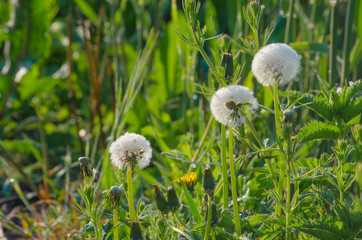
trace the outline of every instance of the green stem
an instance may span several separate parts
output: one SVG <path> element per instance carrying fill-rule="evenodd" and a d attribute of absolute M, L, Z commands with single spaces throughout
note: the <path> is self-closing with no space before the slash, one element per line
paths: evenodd
<path fill-rule="evenodd" d="M 257 132 L 254 126 L 250 120 L 245 116 L 246 122 L 255 139 L 256 139 L 258 143 L 260 148 L 263 148 L 263 144 L 261 138 Z"/>
<path fill-rule="evenodd" d="M 88 185 L 89 181 L 89 178 L 87 174 L 85 169 L 83 168 L 82 168 L 84 179 L 84 184 L 85 186 Z"/>
<path fill-rule="evenodd" d="M 290 42 L 290 38 L 292 23 L 291 25 L 293 17 L 294 4 L 295 0 L 291 0 L 289 3 L 288 15 L 287 20 L 285 34 L 284 42 L 287 44 Z"/>
<path fill-rule="evenodd" d="M 279 177 L 278 192 L 278 196 L 279 194 L 280 199 L 284 199 L 283 193 L 285 174 L 285 170 L 286 166 L 285 161 L 282 161 L 281 163 Z M 281 216 L 281 206 L 277 205 L 276 206 L 276 214 L 277 216 Z"/>
<path fill-rule="evenodd" d="M 129 210 L 130 220 L 131 222 L 137 220 L 137 217 L 136 212 L 134 206 L 133 186 L 133 179 L 132 174 L 133 176 L 133 172 L 132 168 L 128 168 L 127 173 L 128 191 L 128 198 Z"/>
<path fill-rule="evenodd" d="M 190 227 L 191 231 L 193 228 L 193 215 L 190 207 L 189 206 L 188 211 L 189 219 Z M 193 237 L 193 233 L 194 232 L 190 231 L 191 232 L 191 236 Z"/>
<path fill-rule="evenodd" d="M 281 114 L 279 98 L 278 93 L 278 85 L 276 84 L 274 84 L 272 89 L 274 100 L 274 107 L 275 121 L 276 131 L 277 141 L 280 149 L 283 149 L 281 142 L 282 136 L 280 118 Z"/>
<path fill-rule="evenodd" d="M 119 232 L 118 225 L 117 227 L 118 222 L 118 204 L 116 204 L 116 205 L 113 209 L 113 225 L 115 227 L 114 229 L 113 233 L 114 239 L 115 240 L 119 240 Z M 116 228 L 115 226 L 117 226 Z"/>
<path fill-rule="evenodd" d="M 229 131 L 229 155 L 230 167 L 231 177 L 232 193 L 233 203 L 234 215 L 236 231 L 236 232 L 239 237 L 241 234 L 241 225 L 240 221 L 238 203 L 237 198 L 237 194 L 236 187 L 237 189 L 236 182 L 235 169 L 234 165 L 233 152 L 234 147 L 233 138 L 233 130 L 230 126 Z"/>
<path fill-rule="evenodd" d="M 280 118 L 281 114 L 279 98 L 278 93 L 278 85 L 274 84 L 272 88 L 270 88 L 273 94 L 274 102 L 275 125 L 276 131 L 276 136 L 278 145 L 281 152 L 285 152 L 283 150 L 283 146 L 281 141 L 282 137 L 281 127 Z M 282 200 L 283 198 L 283 190 L 284 180 L 285 168 L 285 164 L 282 162 L 280 170 L 279 180 L 278 193 L 278 194 Z M 276 215 L 279 216 L 281 215 L 281 208 L 278 204 L 276 207 Z"/>
<path fill-rule="evenodd" d="M 291 213 L 290 210 L 290 183 L 291 185 L 290 176 L 290 172 L 289 159 L 287 159 L 288 163 L 287 161 L 287 196 L 286 203 L 287 207 L 286 218 L 286 239 L 289 240 L 290 238 L 290 229 L 289 229 Z"/>
<path fill-rule="evenodd" d="M 331 35 L 330 41 L 329 62 L 329 71 L 328 69 L 329 77 L 329 83 L 332 88 L 335 84 L 337 73 L 336 65 L 337 61 L 336 57 L 337 55 L 337 51 L 336 47 L 337 43 L 337 39 L 338 19 L 338 9 L 339 5 L 337 0 L 336 2 L 331 4 L 331 11 L 330 32 L 330 37 Z"/>
<path fill-rule="evenodd" d="M 216 240 L 215 232 L 215 228 L 212 228 L 212 240 Z"/>
<path fill-rule="evenodd" d="M 348 4 L 345 27 L 344 43 L 343 50 L 343 60 L 340 83 L 340 86 L 342 86 L 344 82 L 348 77 L 349 71 L 349 58 L 350 46 L 351 42 L 350 40 L 352 35 L 351 30 L 352 32 L 352 25 L 354 16 L 355 6 L 355 0 L 348 0 Z"/>
<path fill-rule="evenodd" d="M 267 165 L 267 169 L 268 167 L 269 172 L 271 175 L 274 186 L 277 190 L 278 187 L 278 184 L 276 180 L 276 178 L 274 174 L 273 168 L 271 164 L 270 159 L 266 158 L 265 160 Z"/>
<path fill-rule="evenodd" d="M 210 195 L 208 195 L 208 210 L 207 208 L 208 213 L 207 218 L 207 222 L 204 238 L 204 240 L 208 240 L 209 239 L 211 224 L 212 207 L 212 200 Z"/>
<path fill-rule="evenodd" d="M 228 202 L 229 204 L 228 195 L 229 197 L 228 190 L 228 173 L 227 156 L 227 151 L 226 132 L 226 127 L 223 125 L 221 125 L 222 149 L 222 168 L 223 186 L 223 208 L 226 209 L 228 208 Z"/>

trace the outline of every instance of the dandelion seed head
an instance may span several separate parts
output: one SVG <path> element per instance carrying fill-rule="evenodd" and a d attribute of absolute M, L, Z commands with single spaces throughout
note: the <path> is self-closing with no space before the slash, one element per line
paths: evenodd
<path fill-rule="evenodd" d="M 237 127 L 242 125 L 245 121 L 245 117 L 244 113 L 248 112 L 252 114 L 258 109 L 258 102 L 251 91 L 246 87 L 238 85 L 231 85 L 220 89 L 213 95 L 210 106 L 212 114 L 217 121 L 222 124 L 231 127 Z"/>
<path fill-rule="evenodd" d="M 132 133 L 127 132 L 112 143 L 109 150 L 111 157 L 112 164 L 120 169 L 124 169 L 128 167 L 132 167 L 138 165 L 140 169 L 147 167 L 150 163 L 152 155 L 152 150 L 149 141 L 143 136 L 138 134 Z"/>
<path fill-rule="evenodd" d="M 258 82 L 264 86 L 268 86 L 276 84 L 280 85 L 284 85 L 292 81 L 300 71 L 300 60 L 298 54 L 292 48 L 285 44 L 277 43 L 273 44 L 270 44 L 261 49 L 254 57 L 252 64 L 252 71 Z"/>

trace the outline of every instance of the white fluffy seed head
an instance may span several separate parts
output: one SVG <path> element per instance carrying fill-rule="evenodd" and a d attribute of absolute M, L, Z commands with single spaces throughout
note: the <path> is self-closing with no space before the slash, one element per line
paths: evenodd
<path fill-rule="evenodd" d="M 245 116 L 243 116 L 243 112 L 246 113 L 248 112 L 252 114 L 258 109 L 258 102 L 251 91 L 246 87 L 238 85 L 230 85 L 226 87 L 219 89 L 212 97 L 210 105 L 212 114 L 217 121 L 224 125 L 231 127 L 238 127 L 245 122 Z"/>
<path fill-rule="evenodd" d="M 259 50 L 257 54 L 254 57 L 252 64 L 252 71 L 258 82 L 264 86 L 268 86 L 276 84 L 280 85 L 284 85 L 292 81 L 300 71 L 300 60 L 298 54 L 292 48 L 285 44 L 277 43 L 273 43 L 275 44 L 270 44 Z"/>
<path fill-rule="evenodd" d="M 120 169 L 124 169 L 128 167 L 132 167 L 138 165 L 140 169 L 147 167 L 150 163 L 152 155 L 152 150 L 149 141 L 143 136 L 138 134 L 132 133 L 127 132 L 114 141 L 111 145 L 109 150 L 111 157 L 112 164 Z"/>

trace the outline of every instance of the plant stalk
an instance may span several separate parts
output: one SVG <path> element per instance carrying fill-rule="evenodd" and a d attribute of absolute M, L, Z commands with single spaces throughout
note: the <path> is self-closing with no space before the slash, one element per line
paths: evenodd
<path fill-rule="evenodd" d="M 228 207 L 229 200 L 228 185 L 228 173 L 227 156 L 227 150 L 226 133 L 226 129 L 225 125 L 221 124 L 221 128 L 222 146 L 222 167 L 223 187 L 223 209 L 227 209 Z"/>
<path fill-rule="evenodd" d="M 295 0 L 291 0 L 290 2 L 289 0 L 289 5 L 287 21 L 286 26 L 284 42 L 287 44 L 289 44 L 290 40 L 290 36 L 292 31 L 292 22 L 294 11 L 294 4 Z"/>
<path fill-rule="evenodd" d="M 286 218 L 286 239 L 289 240 L 290 238 L 290 229 L 289 229 L 291 213 L 290 210 L 291 210 L 290 207 L 290 187 L 291 183 L 290 178 L 290 168 L 289 159 L 286 160 L 288 161 L 286 165 L 287 169 L 287 196 L 286 203 L 287 207 Z"/>
<path fill-rule="evenodd" d="M 346 18 L 344 39 L 343 54 L 343 58 L 342 69 L 341 73 L 340 86 L 343 86 L 344 82 L 348 77 L 349 73 L 349 54 L 351 45 L 352 27 L 353 20 L 354 16 L 355 6 L 356 1 L 354 0 L 349 0 L 348 3 L 347 13 Z"/>
<path fill-rule="evenodd" d="M 134 206 L 133 186 L 133 179 L 132 174 L 133 176 L 133 172 L 132 168 L 128 168 L 127 173 L 128 191 L 128 198 L 129 210 L 130 220 L 131 222 L 137 220 L 137 217 L 136 212 Z"/>
<path fill-rule="evenodd" d="M 208 207 L 207 211 L 208 211 L 207 219 L 207 223 L 205 233 L 204 240 L 208 240 L 209 238 L 211 225 L 212 205 L 212 200 L 210 195 L 208 195 Z"/>
<path fill-rule="evenodd" d="M 337 38 L 338 18 L 338 11 L 339 5 L 337 0 L 336 2 L 331 4 L 331 11 L 330 32 L 330 36 L 331 36 L 330 40 L 329 61 L 329 67 L 328 71 L 329 77 L 329 82 L 331 87 L 334 87 L 336 81 L 337 71 L 336 67 L 337 59 L 336 60 L 337 52 L 336 46 Z"/>
<path fill-rule="evenodd" d="M 113 209 L 113 222 L 114 230 L 113 232 L 114 240 L 119 240 L 119 230 L 117 225 L 118 223 L 118 204 L 116 204 L 116 205 Z"/>
<path fill-rule="evenodd" d="M 234 215 L 236 231 L 237 235 L 240 236 L 241 234 L 241 225 L 240 221 L 238 204 L 237 197 L 237 191 L 235 171 L 233 155 L 234 144 L 233 141 L 233 130 L 230 126 L 229 131 L 229 156 L 231 177 L 232 193 L 233 203 Z"/>

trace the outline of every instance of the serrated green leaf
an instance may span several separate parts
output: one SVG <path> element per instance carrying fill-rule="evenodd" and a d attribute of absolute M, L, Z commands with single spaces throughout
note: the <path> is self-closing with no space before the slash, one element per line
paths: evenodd
<path fill-rule="evenodd" d="M 347 123 L 357 116 L 359 116 L 362 112 L 362 96 L 361 98 L 357 98 L 351 101 L 342 112 L 342 116 L 343 120 Z"/>
<path fill-rule="evenodd" d="M 298 139 L 302 142 L 319 139 L 326 139 L 335 140 L 339 137 L 340 133 L 340 131 L 338 127 L 334 125 L 323 122 L 317 121 L 314 120 L 301 129 L 298 134 Z"/>

